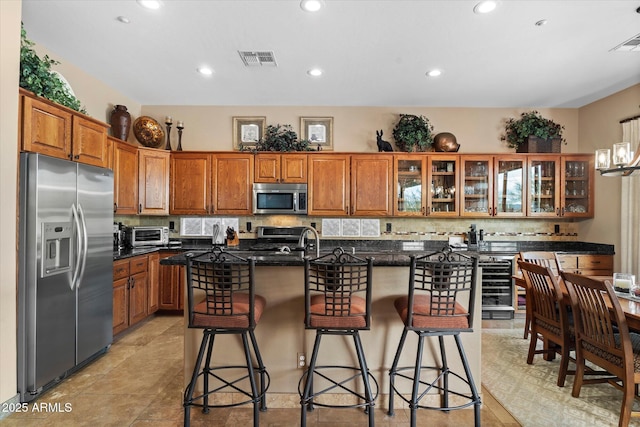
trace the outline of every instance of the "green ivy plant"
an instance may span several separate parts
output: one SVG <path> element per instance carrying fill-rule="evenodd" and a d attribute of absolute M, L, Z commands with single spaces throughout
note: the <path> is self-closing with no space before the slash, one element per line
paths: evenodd
<path fill-rule="evenodd" d="M 526 142 L 529 136 L 534 136 L 545 140 L 557 138 L 560 138 L 562 142 L 566 144 L 566 140 L 562 136 L 564 126 L 556 123 L 549 119 L 542 117 L 538 111 L 533 110 L 528 112 L 522 112 L 519 119 L 509 118 L 506 122 L 505 131 L 501 138 L 502 141 L 506 141 L 508 146 L 512 148 L 517 148 Z"/>
<path fill-rule="evenodd" d="M 261 138 L 253 148 L 243 146 L 241 150 L 245 151 L 250 150 L 255 152 L 260 151 L 285 152 L 296 151 L 311 151 L 308 140 L 298 140 L 297 133 L 293 130 L 291 125 L 267 125 L 264 138 Z"/>
<path fill-rule="evenodd" d="M 429 119 L 421 115 L 400 114 L 399 119 L 392 132 L 394 138 L 398 147 L 403 151 L 409 152 L 418 151 L 427 151 L 433 145 L 433 126 L 429 121 Z"/>
<path fill-rule="evenodd" d="M 58 75 L 51 70 L 51 66 L 59 64 L 59 62 L 50 58 L 46 55 L 41 59 L 32 47 L 36 44 L 27 38 L 26 31 L 23 25 L 21 29 L 20 72 L 19 86 L 40 96 L 79 112 L 86 114 L 86 110 L 78 99 L 68 91 L 66 84 L 60 79 Z"/>

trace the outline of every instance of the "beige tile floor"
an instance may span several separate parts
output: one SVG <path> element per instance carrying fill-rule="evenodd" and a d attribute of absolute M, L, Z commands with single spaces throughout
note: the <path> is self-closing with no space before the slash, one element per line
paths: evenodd
<path fill-rule="evenodd" d="M 15 413 L 1 420 L 0 425 L 25 427 L 34 426 L 146 426 L 163 427 L 182 425 L 183 415 L 182 403 L 183 383 L 182 365 L 183 351 L 183 325 L 181 316 L 157 315 L 149 320 L 116 337 L 110 350 L 98 360 L 70 376 L 35 401 L 36 405 L 49 404 L 52 409 L 61 408 L 60 412 L 50 411 L 34 412 L 32 403 L 26 413 Z M 196 408 L 192 409 L 192 426 L 211 426 L 230 427 L 252 425 L 252 412 L 249 406 L 231 409 L 216 409 L 204 414 Z M 367 416 L 360 410 L 318 408 L 307 416 L 308 426 L 354 427 L 367 425 Z M 419 410 L 417 426 L 473 426 L 473 410 L 452 411 L 448 414 L 433 411 Z M 482 425 L 487 426 L 504 427 L 519 426 L 518 422 L 483 388 Z M 298 409 L 281 409 L 271 408 L 260 414 L 260 426 L 285 427 L 300 425 Z M 376 426 L 409 426 L 408 411 L 397 408 L 395 418 L 388 417 L 384 408 L 376 408 Z M 500 327 L 514 323 L 499 320 Z M 485 327 L 493 327 L 489 320 Z"/>

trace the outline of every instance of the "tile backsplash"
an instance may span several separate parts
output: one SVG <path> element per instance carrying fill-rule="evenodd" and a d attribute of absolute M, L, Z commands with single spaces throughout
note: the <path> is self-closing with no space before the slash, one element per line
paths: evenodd
<path fill-rule="evenodd" d="M 471 224 L 475 224 L 477 230 L 484 229 L 485 240 L 560 240 L 564 241 L 579 240 L 577 223 L 559 220 L 526 219 L 508 218 L 503 219 L 497 218 L 486 219 L 478 218 L 448 218 L 444 219 L 422 218 L 323 218 L 303 216 L 287 216 L 283 215 L 271 216 L 258 215 L 242 217 L 206 217 L 220 220 L 222 225 L 220 234 L 224 235 L 227 220 L 238 220 L 234 229 L 239 230 L 240 238 L 254 238 L 257 227 L 266 225 L 277 226 L 294 226 L 316 224 L 321 237 L 340 237 L 358 239 L 437 240 L 447 240 L 448 236 L 465 235 Z M 175 229 L 171 231 L 171 238 L 180 238 L 181 219 L 186 218 L 206 218 L 170 216 L 165 217 L 143 216 L 115 216 L 114 221 L 129 225 L 169 225 L 172 220 Z M 385 223 L 390 223 L 392 232 L 385 232 Z M 251 232 L 247 232 L 247 222 L 251 222 Z M 555 232 L 555 225 L 559 225 L 559 231 Z M 346 223 L 348 233 L 344 233 Z M 203 237 L 212 235 L 204 233 Z"/>

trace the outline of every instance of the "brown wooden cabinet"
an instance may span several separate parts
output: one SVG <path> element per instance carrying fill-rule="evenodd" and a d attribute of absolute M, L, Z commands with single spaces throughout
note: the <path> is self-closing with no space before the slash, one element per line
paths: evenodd
<path fill-rule="evenodd" d="M 177 152 L 171 154 L 170 173 L 170 213 L 173 215 L 209 215 L 212 211 L 212 185 L 211 181 L 212 167 L 212 154 L 203 152 Z"/>
<path fill-rule="evenodd" d="M 307 183 L 307 154 L 288 154 L 266 153 L 260 153 L 255 156 L 255 182 L 264 183 Z"/>
<path fill-rule="evenodd" d="M 185 267 L 180 265 L 160 265 L 159 284 L 159 309 L 172 311 L 183 310 L 184 304 L 185 280 L 184 271 Z M 177 251 L 162 251 L 161 258 L 166 258 L 182 253 Z"/>
<path fill-rule="evenodd" d="M 614 260 L 612 255 L 591 254 L 574 254 L 566 253 L 564 254 L 558 254 L 559 269 L 561 270 L 577 274 L 596 276 L 613 276 L 613 264 Z"/>
<path fill-rule="evenodd" d="M 525 196 L 526 182 L 526 155 L 461 155 L 461 187 L 460 192 L 461 202 L 460 215 L 466 217 L 524 217 L 526 213 L 526 200 Z"/>
<path fill-rule="evenodd" d="M 114 138 L 109 137 L 109 140 L 112 144 L 113 149 L 112 160 L 112 168 L 114 172 L 114 213 L 121 215 L 135 215 L 138 211 L 138 151 L 137 147 Z"/>
<path fill-rule="evenodd" d="M 227 154 L 218 153 L 213 156 L 213 193 L 214 209 L 212 213 L 219 215 L 248 215 L 252 214 L 252 186 L 254 174 L 254 155 L 246 153 L 233 153 Z"/>
<path fill-rule="evenodd" d="M 159 282 L 160 266 L 159 262 L 160 256 L 158 252 L 149 254 L 148 259 L 148 295 L 147 314 L 149 315 L 155 313 L 159 308 Z"/>
<path fill-rule="evenodd" d="M 320 216 L 343 216 L 349 214 L 350 189 L 350 155 L 338 154 L 313 154 L 308 156 L 308 214 Z"/>
<path fill-rule="evenodd" d="M 108 167 L 107 134 L 109 126 L 104 123 L 65 107 L 20 89 L 22 106 L 21 117 L 21 150 L 29 152 L 37 152 L 54 157 L 102 167 Z"/>
<path fill-rule="evenodd" d="M 166 150 L 143 148 L 139 148 L 138 151 L 138 213 L 145 215 L 169 215 L 169 185 L 170 163 L 170 152 Z"/>
<path fill-rule="evenodd" d="M 351 205 L 350 214 L 360 216 L 392 216 L 392 202 L 393 194 L 392 189 L 393 155 L 375 155 L 355 154 L 351 156 Z"/>
<path fill-rule="evenodd" d="M 148 310 L 149 280 L 149 258 L 147 254 L 135 257 L 114 261 L 113 266 L 113 334 L 115 335 L 123 331 L 147 317 L 150 314 Z"/>

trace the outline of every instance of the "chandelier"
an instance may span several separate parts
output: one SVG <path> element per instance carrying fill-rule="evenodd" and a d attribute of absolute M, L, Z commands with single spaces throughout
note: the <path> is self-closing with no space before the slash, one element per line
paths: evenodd
<path fill-rule="evenodd" d="M 635 172 L 640 170 L 640 148 L 635 154 L 631 150 L 629 141 L 613 144 L 613 150 L 609 149 L 600 149 L 596 150 L 595 159 L 595 168 L 603 175 L 612 175 L 627 176 L 631 175 Z"/>

